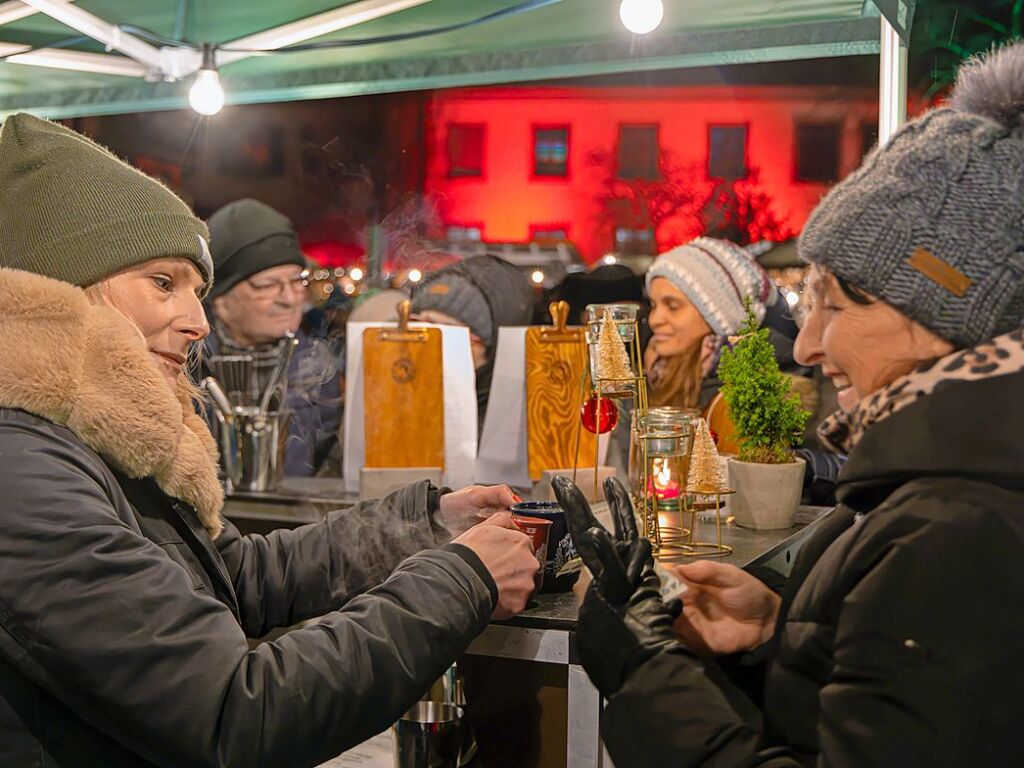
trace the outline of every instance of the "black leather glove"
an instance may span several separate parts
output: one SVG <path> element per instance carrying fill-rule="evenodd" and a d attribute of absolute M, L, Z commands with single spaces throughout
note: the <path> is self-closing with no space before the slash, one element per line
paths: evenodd
<path fill-rule="evenodd" d="M 660 580 L 654 571 L 650 542 L 638 535 L 629 495 L 619 480 L 610 477 L 604 484 L 605 495 L 611 511 L 615 532 L 614 539 L 594 516 L 583 494 L 567 478 L 554 478 L 553 487 L 564 512 L 577 550 L 594 577 L 580 608 L 576 639 L 580 659 L 592 680 L 605 697 L 611 696 L 640 665 L 659 652 L 678 643 L 672 628 L 672 616 L 660 598 Z"/>

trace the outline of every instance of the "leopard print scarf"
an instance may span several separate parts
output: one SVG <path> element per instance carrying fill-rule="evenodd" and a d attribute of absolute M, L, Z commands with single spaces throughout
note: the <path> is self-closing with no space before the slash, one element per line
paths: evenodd
<path fill-rule="evenodd" d="M 838 412 L 825 419 L 819 426 L 818 433 L 824 443 L 838 453 L 848 454 L 859 441 L 868 428 L 930 394 L 945 381 L 970 381 L 1016 373 L 1024 369 L 1024 327 L 1000 336 L 972 348 L 957 351 L 922 366 L 915 371 L 899 378 L 886 387 L 861 400 L 852 412 Z"/>

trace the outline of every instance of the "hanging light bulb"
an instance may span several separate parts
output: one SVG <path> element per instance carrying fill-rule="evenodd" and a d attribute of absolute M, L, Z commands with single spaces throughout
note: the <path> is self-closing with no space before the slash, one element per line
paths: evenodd
<path fill-rule="evenodd" d="M 622 0 L 619 11 L 620 18 L 626 29 L 635 34 L 646 34 L 652 32 L 661 24 L 664 14 L 664 8 L 662 0 Z"/>
<path fill-rule="evenodd" d="M 209 116 L 217 114 L 223 107 L 225 102 L 225 94 L 220 82 L 219 75 L 215 61 L 213 45 L 203 43 L 203 62 L 189 91 L 189 103 L 193 110 L 202 115 Z"/>

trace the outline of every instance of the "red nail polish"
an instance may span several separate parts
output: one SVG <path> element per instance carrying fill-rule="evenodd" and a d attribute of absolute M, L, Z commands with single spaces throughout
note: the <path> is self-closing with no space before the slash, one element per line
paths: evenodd
<path fill-rule="evenodd" d="M 522 503 L 523 501 L 522 497 L 519 496 L 515 494 L 514 493 L 512 497 L 514 502 L 518 503 Z"/>

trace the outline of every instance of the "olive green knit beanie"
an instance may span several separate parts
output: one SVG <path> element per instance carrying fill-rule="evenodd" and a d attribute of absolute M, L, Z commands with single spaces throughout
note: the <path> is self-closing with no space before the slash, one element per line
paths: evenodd
<path fill-rule="evenodd" d="M 6 119 L 0 132 L 0 266 L 28 271 L 84 287 L 126 268 L 155 258 L 182 257 L 192 260 L 201 271 L 209 289 L 213 272 L 206 227 L 174 193 L 157 181 L 136 170 L 93 141 L 58 124 L 26 114 L 18 114 Z"/>

